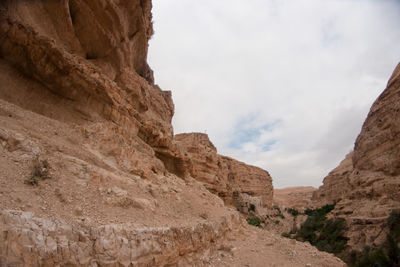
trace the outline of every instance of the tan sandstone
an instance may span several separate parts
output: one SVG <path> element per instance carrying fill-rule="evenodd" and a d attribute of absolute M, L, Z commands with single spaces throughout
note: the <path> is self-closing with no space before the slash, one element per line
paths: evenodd
<path fill-rule="evenodd" d="M 324 180 L 324 184 L 314 194 L 313 199 L 319 203 L 338 202 L 332 214 L 345 218 L 349 226 L 347 234 L 350 239 L 348 244 L 351 248 L 360 250 L 366 245 L 379 246 L 386 238 L 388 229 L 385 222 L 392 210 L 400 209 L 400 112 L 400 63 L 394 71 L 385 89 L 372 106 L 354 146 L 354 152 L 349 153 L 346 157 Z"/>
<path fill-rule="evenodd" d="M 279 266 L 291 266 L 295 263 L 310 264 L 314 266 L 342 266 L 342 262 L 334 257 L 303 246 L 296 250 L 296 244 L 291 244 L 267 231 L 254 230 L 245 225 L 239 213 L 229 206 L 239 199 L 245 208 L 251 200 L 261 207 L 271 205 L 272 193 L 271 177 L 265 171 L 217 154 L 208 138 L 174 137 L 171 121 L 174 111 L 171 93 L 160 89 L 154 82 L 152 72 L 147 63 L 148 41 L 153 33 L 150 0 L 101 1 L 68 0 L 52 1 L 4 0 L 0 4 L 0 266 L 230 266 L 234 263 L 242 264 L 242 259 L 252 266 L 263 266 L 272 254 Z M 248 244 L 253 238 L 258 245 L 257 251 L 248 251 Z M 221 257 L 221 251 L 228 251 L 226 258 Z M 245 255 L 260 255 L 257 259 Z"/>
<path fill-rule="evenodd" d="M 304 209 L 312 207 L 312 203 L 311 198 L 313 194 L 317 189 L 311 186 L 304 186 L 302 187 L 290 187 L 279 189 L 274 189 L 274 194 L 273 201 L 274 205 L 286 208 L 292 208 L 296 209 L 300 211 L 304 210 Z"/>
<path fill-rule="evenodd" d="M 251 204 L 258 208 L 270 207 L 272 202 L 273 189 L 272 184 L 272 180 L 268 172 L 257 167 L 251 166 L 228 157 L 219 155 L 215 147 L 211 142 L 206 134 L 200 133 L 189 133 L 185 134 L 179 134 L 175 136 L 175 140 L 192 162 L 192 167 L 189 172 L 194 178 L 204 183 L 205 187 L 210 191 L 218 195 L 229 205 L 233 205 L 241 211 L 247 212 Z"/>

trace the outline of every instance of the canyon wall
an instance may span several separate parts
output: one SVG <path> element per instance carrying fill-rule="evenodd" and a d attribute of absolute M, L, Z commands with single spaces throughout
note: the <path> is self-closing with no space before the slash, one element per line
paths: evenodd
<path fill-rule="evenodd" d="M 313 193 L 312 198 L 319 201 L 323 201 L 324 204 L 328 203 L 339 202 L 347 193 L 353 189 L 349 180 L 349 177 L 353 170 L 353 151 L 346 155 L 344 160 L 324 178 L 322 187 L 321 185 L 318 190 Z"/>
<path fill-rule="evenodd" d="M 174 136 L 171 121 L 174 111 L 171 92 L 161 90 L 154 82 L 152 71 L 147 64 L 148 41 L 153 33 L 150 0 L 101 1 L 68 0 L 52 1 L 5 0 L 0 2 L 0 186 L 0 265 L 25 266 L 79 265 L 84 266 L 129 266 L 186 265 L 209 266 L 209 259 L 223 243 L 230 232 L 239 226 L 239 215 L 230 205 L 234 205 L 245 212 L 251 202 L 262 208 L 270 205 L 272 197 L 272 183 L 269 174 L 265 171 L 217 154 L 216 150 L 207 137 L 194 134 Z"/>
<path fill-rule="evenodd" d="M 354 152 L 349 153 L 339 166 L 330 173 L 324 180 L 324 184 L 313 194 L 313 199 L 320 203 L 329 202 L 337 202 L 333 214 L 345 218 L 349 227 L 347 234 L 350 239 L 348 244 L 351 248 L 360 250 L 366 245 L 379 246 L 386 238 L 387 233 L 386 220 L 392 210 L 400 209 L 400 76 L 400 63 L 394 71 L 385 89 L 372 106 L 354 146 Z"/>
<path fill-rule="evenodd" d="M 312 201 L 311 199 L 314 193 L 318 189 L 310 186 L 305 186 L 303 187 L 289 187 L 281 189 L 274 189 L 273 204 L 282 207 L 289 208 L 293 208 L 302 211 L 308 208 L 312 207 Z"/>
<path fill-rule="evenodd" d="M 258 209 L 271 206 L 273 193 L 272 180 L 268 172 L 257 167 L 251 166 L 228 157 L 217 154 L 217 150 L 211 142 L 206 134 L 198 133 L 186 133 L 176 135 L 175 140 L 192 162 L 192 166 L 190 169 L 191 176 L 204 183 L 207 189 L 221 197 L 229 205 L 233 205 L 243 212 L 247 212 L 251 205 Z"/>
<path fill-rule="evenodd" d="M 119 126 L 118 131 L 126 137 L 127 146 L 143 146 L 141 150 L 133 150 L 117 153 L 111 148 L 100 148 L 104 154 L 112 153 L 121 155 L 120 161 L 124 161 L 127 168 L 133 171 L 138 170 L 151 177 L 151 170 L 162 173 L 164 169 L 154 154 L 152 147 L 168 147 L 173 137 L 173 130 L 171 124 L 174 108 L 170 92 L 161 90 L 153 82 L 152 72 L 146 63 L 147 55 L 148 41 L 152 34 L 151 1 L 97 1 L 89 2 L 76 0 L 66 1 L 16 1 L 2 1 L 0 9 L 0 54 L 3 68 L 12 67 L 26 77 L 35 81 L 38 85 L 28 91 L 21 89 L 21 85 L 14 82 L 13 90 L 0 90 L 2 99 L 43 115 L 59 120 L 79 123 L 89 121 L 107 121 Z M 131 159 L 136 153 L 147 159 L 148 164 L 140 166 L 140 162 Z M 103 129 L 93 129 L 93 134 L 99 134 Z M 70 108 L 61 113 L 60 108 Z M 3 79 L 12 80 L 9 76 Z M 114 148 L 120 151 L 125 148 Z M 33 101 L 25 101 L 28 97 Z"/>

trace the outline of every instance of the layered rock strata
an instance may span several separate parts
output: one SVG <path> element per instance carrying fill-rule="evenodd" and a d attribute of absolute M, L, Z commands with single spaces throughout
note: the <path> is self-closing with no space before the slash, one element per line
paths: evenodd
<path fill-rule="evenodd" d="M 349 227 L 347 234 L 350 239 L 348 244 L 351 248 L 360 250 L 366 245 L 378 246 L 385 240 L 387 235 L 386 220 L 393 209 L 400 209 L 400 98 L 400 63 L 394 71 L 385 89 L 372 106 L 354 146 L 354 152 L 347 155 L 344 161 L 324 179 L 324 184 L 313 196 L 314 200 L 321 202 L 338 202 L 332 214 L 346 219 Z"/>
<path fill-rule="evenodd" d="M 273 202 L 274 205 L 282 207 L 282 209 L 289 208 L 293 208 L 302 211 L 312 206 L 312 202 L 311 198 L 313 194 L 317 189 L 308 185 L 307 187 L 291 187 L 280 189 L 274 189 L 274 193 Z"/>
<path fill-rule="evenodd" d="M 257 210 L 265 207 L 271 206 L 273 193 L 272 180 L 268 172 L 257 167 L 250 166 L 231 158 L 217 154 L 217 150 L 211 142 L 206 134 L 200 133 L 187 133 L 176 135 L 174 140 L 179 147 L 183 150 L 186 157 L 191 159 L 192 165 L 189 170 L 192 177 L 204 183 L 207 189 L 221 197 L 229 205 L 233 205 L 243 212 L 247 213 L 251 206 Z"/>
<path fill-rule="evenodd" d="M 0 55 L 6 63 L 37 82 L 48 90 L 73 106 L 74 112 L 78 111 L 84 121 L 92 121 L 107 120 L 120 126 L 119 131 L 124 131 L 130 135 L 127 139 L 137 139 L 152 147 L 168 147 L 173 137 L 171 121 L 174 110 L 170 92 L 161 91 L 153 82 L 152 73 L 146 62 L 148 41 L 152 33 L 151 2 L 137 0 L 117 2 L 108 1 L 92 2 L 68 0 L 55 2 L 49 1 L 2 1 L 0 12 Z M 2 89 L 2 98 L 48 116 L 43 110 L 36 109 L 16 95 Z M 160 164 L 154 164 L 154 168 L 161 172 Z"/>
<path fill-rule="evenodd" d="M 339 202 L 348 192 L 352 190 L 351 182 L 350 184 L 349 177 L 353 170 L 353 151 L 346 155 L 344 160 L 324 178 L 322 187 L 321 185 L 318 190 L 313 193 L 312 198 L 316 200 L 322 200 L 326 203 L 330 203 Z"/>
<path fill-rule="evenodd" d="M 152 72 L 146 62 L 148 41 L 153 32 L 150 0 L 113 1 L 109 0 L 93 1 L 72 0 L 46 1 L 5 0 L 0 2 L 0 225 L 0 266 L 43 266 L 66 265 L 99 266 L 209 265 L 208 259 L 222 243 L 237 221 L 238 213 L 227 207 L 217 195 L 231 203 L 240 198 L 256 199 L 261 207 L 268 205 L 272 195 L 271 179 L 266 172 L 218 155 L 213 155 L 217 167 L 206 172 L 174 137 L 171 123 L 174 107 L 170 92 L 161 90 L 154 82 Z M 215 183 L 202 183 L 214 173 L 224 182 L 219 189 Z M 204 185 L 218 194 L 211 194 Z"/>
<path fill-rule="evenodd" d="M 0 213 L 0 225 L 2 230 L 0 234 L 0 263 L 5 266 L 88 266 L 152 266 L 171 265 L 188 266 L 194 264 L 202 264 L 201 258 L 210 253 L 216 247 L 219 240 L 224 238 L 227 232 L 233 230 L 232 218 L 221 217 L 221 221 L 213 223 L 209 222 L 181 227 L 136 228 L 128 224 L 113 224 L 94 227 L 84 223 L 76 226 L 72 226 L 61 220 L 49 220 L 33 217 L 32 213 L 6 210 Z"/>

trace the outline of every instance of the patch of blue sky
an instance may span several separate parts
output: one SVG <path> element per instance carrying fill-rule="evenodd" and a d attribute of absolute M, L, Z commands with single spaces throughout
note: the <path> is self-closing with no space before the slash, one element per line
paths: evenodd
<path fill-rule="evenodd" d="M 253 143 L 251 142 L 257 143 L 262 133 L 268 131 L 272 131 L 280 122 L 279 120 L 261 125 L 257 126 L 258 123 L 256 122 L 257 118 L 253 115 L 250 115 L 243 118 L 237 122 L 234 128 L 234 135 L 232 139 L 229 143 L 229 148 L 234 149 L 240 149 L 247 143 Z M 270 140 L 262 145 L 262 151 L 268 151 L 276 144 L 278 140 Z"/>
<path fill-rule="evenodd" d="M 277 144 L 278 140 L 272 140 L 268 142 L 266 142 L 266 143 L 262 145 L 262 151 L 265 152 L 272 150 L 275 144 Z"/>
<path fill-rule="evenodd" d="M 229 147 L 233 149 L 241 149 L 243 145 L 243 144 L 248 143 L 255 140 L 259 137 L 261 133 L 259 129 L 238 129 L 240 130 L 235 130 L 235 133 L 233 138 L 229 144 Z"/>

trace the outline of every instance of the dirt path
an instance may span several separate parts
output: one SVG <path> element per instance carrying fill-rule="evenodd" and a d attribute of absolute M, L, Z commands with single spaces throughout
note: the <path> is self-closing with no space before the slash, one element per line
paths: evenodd
<path fill-rule="evenodd" d="M 305 243 L 290 239 L 284 238 L 274 233 L 251 226 L 246 225 L 242 225 L 242 228 L 235 233 L 219 250 L 219 254 L 210 262 L 212 266 L 230 266 L 265 267 L 300 266 L 337 267 L 347 266 L 345 263 L 331 254 L 319 251 L 308 243 Z"/>

